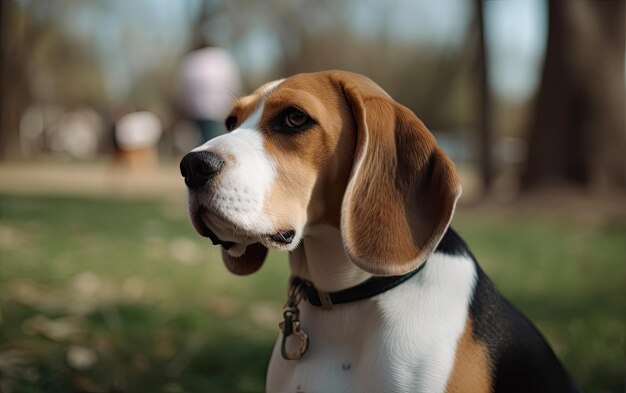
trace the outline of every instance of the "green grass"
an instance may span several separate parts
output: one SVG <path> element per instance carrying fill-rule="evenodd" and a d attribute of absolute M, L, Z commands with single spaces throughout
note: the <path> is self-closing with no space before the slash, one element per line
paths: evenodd
<path fill-rule="evenodd" d="M 260 272 L 250 277 L 234 277 L 222 266 L 217 249 L 195 234 L 188 223 L 183 202 L 27 197 L 0 194 L 0 392 L 62 392 L 85 391 L 151 392 L 262 392 L 265 370 L 273 343 L 288 274 L 285 255 L 272 254 Z M 588 392 L 624 392 L 626 371 L 626 298 L 623 287 L 626 280 L 626 231 L 624 227 L 582 224 L 572 220 L 559 221 L 553 217 L 526 218 L 460 210 L 454 223 L 500 290 L 540 327 L 578 383 Z"/>

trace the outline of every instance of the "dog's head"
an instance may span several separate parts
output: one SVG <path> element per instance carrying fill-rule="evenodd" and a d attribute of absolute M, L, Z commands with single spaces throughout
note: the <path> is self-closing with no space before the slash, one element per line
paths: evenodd
<path fill-rule="evenodd" d="M 438 147 L 431 133 L 411 111 L 396 102 L 374 82 L 360 75 L 341 71 L 330 71 L 295 76 L 266 84 L 250 95 L 238 100 L 226 121 L 228 133 L 208 141 L 185 156 L 181 162 L 181 171 L 189 190 L 189 211 L 192 223 L 198 232 L 223 246 L 222 254 L 226 266 L 235 274 L 248 274 L 257 270 L 265 259 L 268 247 L 291 251 L 297 247 L 310 225 L 325 223 L 340 228 L 346 252 L 356 265 L 369 272 L 380 275 L 403 274 L 419 266 L 432 253 L 448 227 L 461 188 L 452 163 Z"/>

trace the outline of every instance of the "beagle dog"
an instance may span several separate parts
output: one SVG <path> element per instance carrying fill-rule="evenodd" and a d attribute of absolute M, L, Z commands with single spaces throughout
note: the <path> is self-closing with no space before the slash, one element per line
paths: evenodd
<path fill-rule="evenodd" d="M 551 392 L 574 392 L 578 390 L 537 328 L 498 293 L 460 237 L 449 226 L 461 188 L 453 163 L 438 146 L 432 134 L 410 110 L 394 101 L 382 88 L 364 76 L 339 70 L 298 75 L 263 85 L 252 94 L 237 100 L 226 122 L 227 134 L 214 138 L 190 152 L 181 160 L 181 171 L 188 189 L 188 209 L 195 231 L 222 246 L 222 258 L 229 271 L 243 276 L 259 270 L 270 248 L 288 251 L 292 277 L 279 334 L 268 369 L 266 388 L 268 392 Z"/>

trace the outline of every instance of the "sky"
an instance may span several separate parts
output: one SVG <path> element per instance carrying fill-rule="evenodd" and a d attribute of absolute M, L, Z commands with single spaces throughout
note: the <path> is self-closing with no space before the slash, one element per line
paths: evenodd
<path fill-rule="evenodd" d="M 92 6 L 76 7 L 76 11 L 63 13 L 63 24 L 69 33 L 84 40 L 88 47 L 92 47 L 102 67 L 109 95 L 114 101 L 124 99 L 132 88 L 133 82 L 160 62 L 182 55 L 186 50 L 189 37 L 188 25 L 190 12 L 194 9 L 185 1 L 155 0 L 108 0 L 100 2 L 94 2 Z"/>
<path fill-rule="evenodd" d="M 503 1 L 491 0 L 485 2 L 485 23 L 490 84 L 495 94 L 513 101 L 524 101 L 530 98 L 536 89 L 538 84 L 547 37 L 547 12 L 545 0 L 511 0 Z M 352 17 L 350 21 L 354 28 L 366 36 L 380 34 L 382 26 L 387 19 L 392 20 L 388 33 L 396 40 L 416 41 L 442 47 L 454 47 L 462 44 L 472 16 L 472 3 L 465 0 L 441 0 L 435 1 L 417 0 L 358 0 L 347 2 Z M 241 43 L 235 50 L 237 56 L 248 64 L 253 64 L 257 67 L 272 67 L 273 58 L 281 54 L 270 32 L 258 30 Z"/>
<path fill-rule="evenodd" d="M 65 26 L 71 34 L 82 38 L 92 46 L 103 65 L 109 93 L 113 98 L 126 96 L 134 79 L 168 57 L 179 56 L 188 43 L 188 25 L 193 12 L 198 10 L 199 0 L 174 1 L 168 0 L 108 0 L 92 7 L 78 7 L 76 12 L 66 14 Z M 508 99 L 523 101 L 531 96 L 537 86 L 546 40 L 546 11 L 545 0 L 515 0 L 499 1 L 485 1 L 485 14 L 489 75 L 494 94 Z M 379 34 L 386 20 L 391 20 L 387 32 L 394 39 L 412 41 L 444 47 L 462 45 L 472 14 L 471 2 L 464 0 L 392 0 L 354 0 L 345 2 L 352 16 L 349 20 L 353 28 L 366 36 Z M 233 50 L 236 57 L 244 64 L 252 64 L 262 70 L 271 68 L 280 55 L 280 48 L 272 31 L 257 26 L 251 21 L 252 28 L 246 37 Z M 228 20 L 222 20 L 224 29 L 228 28 Z"/>
<path fill-rule="evenodd" d="M 497 1 L 485 1 L 485 24 L 488 59 L 490 68 L 489 77 L 496 93 L 512 100 L 522 100 L 528 98 L 537 87 L 547 40 L 547 12 L 545 0 L 519 0 Z"/>

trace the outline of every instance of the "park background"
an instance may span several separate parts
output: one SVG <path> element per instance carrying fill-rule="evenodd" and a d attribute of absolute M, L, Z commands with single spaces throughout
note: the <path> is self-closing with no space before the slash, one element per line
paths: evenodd
<path fill-rule="evenodd" d="M 267 81 L 297 73 L 327 69 L 345 69 L 367 75 L 422 118 L 457 164 L 465 188 L 453 223 L 501 291 L 539 326 L 578 384 L 587 392 L 625 392 L 626 386 L 626 224 L 625 6 L 622 0 L 392 1 L 212 0 L 5 0 L 1 1 L 0 201 L 0 392 L 262 392 L 265 370 L 274 340 L 289 273 L 285 254 L 273 253 L 260 272 L 250 277 L 234 277 L 225 271 L 216 248 L 194 232 L 186 217 L 185 186 L 178 172 L 178 160 L 192 145 L 193 127 L 183 117 L 175 95 L 178 68 L 185 55 L 209 41 L 231 52 L 241 68 L 244 94 Z M 133 158 L 116 148 L 112 134 L 115 121 L 132 111 L 151 111 L 162 124 L 162 134 L 149 155 Z"/>

